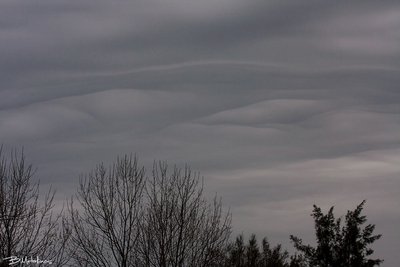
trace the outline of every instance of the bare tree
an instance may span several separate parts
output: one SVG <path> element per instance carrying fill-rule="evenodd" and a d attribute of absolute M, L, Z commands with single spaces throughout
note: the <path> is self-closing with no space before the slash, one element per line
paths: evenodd
<path fill-rule="evenodd" d="M 138 167 L 138 159 L 126 156 L 118 160 L 109 170 L 102 164 L 98 165 L 92 172 L 81 178 L 78 194 L 75 199 L 79 205 L 75 206 L 72 199 L 68 206 L 69 214 L 65 221 L 68 230 L 72 231 L 70 246 L 70 254 L 74 261 L 74 266 L 117 266 L 122 267 L 131 266 L 144 267 L 159 266 L 163 267 L 178 266 L 211 266 L 216 265 L 229 238 L 231 218 L 230 214 L 223 215 L 221 201 L 216 198 L 209 204 L 203 196 L 203 184 L 198 174 L 191 172 L 189 168 L 182 170 L 175 168 L 169 175 L 167 165 L 163 163 L 154 166 L 151 178 L 147 178 L 143 167 Z"/>
<path fill-rule="evenodd" d="M 109 169 L 102 164 L 98 165 L 94 170 L 81 179 L 76 199 L 80 205 L 76 208 L 72 200 L 69 204 L 69 219 L 65 220 L 67 228 L 72 231 L 70 254 L 74 261 L 74 266 L 102 266 L 106 267 L 113 266 L 125 267 L 130 266 L 138 266 L 137 259 L 138 243 L 140 232 L 140 221 L 143 215 L 142 202 L 145 183 L 144 174 L 144 168 L 138 166 L 137 157 L 126 156 L 118 159 Z"/>
<path fill-rule="evenodd" d="M 39 183 L 31 183 L 35 173 L 31 165 L 26 163 L 23 151 L 19 153 L 16 149 L 12 151 L 9 158 L 5 157 L 1 146 L 0 151 L 0 266 L 9 266 L 10 257 L 14 257 L 31 259 L 37 259 L 51 261 L 53 265 L 61 266 L 65 263 L 64 250 L 68 233 L 61 230 L 59 217 L 60 219 L 61 214 L 53 215 L 53 202 L 55 191 L 50 188 L 42 202 L 39 199 Z"/>
<path fill-rule="evenodd" d="M 203 184 L 198 173 L 194 173 L 186 166 L 184 170 L 174 167 L 172 173 L 168 173 L 167 163 L 154 164 L 152 176 L 146 188 L 148 205 L 144 222 L 141 248 L 142 258 L 142 265 L 147 266 L 167 267 L 171 266 L 182 267 L 194 266 L 198 267 L 205 266 L 218 266 L 221 254 L 227 243 L 231 230 L 231 217 L 229 212 L 224 216 L 222 209 L 221 201 L 215 197 L 211 204 L 207 202 L 203 195 Z"/>

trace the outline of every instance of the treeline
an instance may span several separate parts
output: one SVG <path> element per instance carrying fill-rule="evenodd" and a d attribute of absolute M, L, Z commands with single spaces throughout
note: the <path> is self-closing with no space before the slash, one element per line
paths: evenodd
<path fill-rule="evenodd" d="M 375 225 L 371 224 L 364 226 L 367 221 L 366 216 L 361 214 L 365 203 L 365 200 L 355 208 L 355 210 L 347 212 L 344 223 L 342 223 L 342 218 L 335 219 L 332 206 L 327 214 L 323 214 L 320 208 L 314 205 L 314 209 L 312 213 L 315 223 L 316 247 L 309 245 L 304 245 L 301 239 L 292 235 L 289 237 L 297 250 L 295 255 L 289 256 L 289 253 L 279 245 L 271 248 L 267 238 L 262 239 L 261 248 L 258 243 L 255 235 L 251 235 L 246 244 L 240 234 L 234 242 L 228 245 L 224 266 L 249 267 L 347 267 L 368 267 L 379 266 L 384 260 L 368 258 L 375 252 L 369 246 L 381 237 L 381 235 L 374 235 Z"/>
<path fill-rule="evenodd" d="M 271 246 L 266 237 L 259 242 L 254 234 L 246 241 L 241 235 L 232 240 L 231 235 L 231 214 L 223 208 L 221 200 L 217 195 L 212 199 L 206 199 L 203 193 L 203 181 L 199 174 L 186 167 L 182 169 L 168 166 L 165 162 L 154 163 L 151 173 L 147 173 L 136 157 L 126 156 L 119 158 L 110 166 L 100 164 L 91 171 L 81 176 L 76 195 L 70 198 L 61 212 L 57 213 L 53 207 L 55 192 L 52 188 L 40 198 L 39 183 L 33 183 L 34 171 L 32 165 L 27 164 L 23 152 L 14 151 L 7 156 L 0 148 L 0 266 L 13 266 L 22 260 L 43 260 L 42 265 L 62 266 L 175 267 L 220 267 L 309 267 L 360 267 L 379 266 L 382 260 L 370 258 L 374 252 L 369 246 L 381 236 L 373 234 L 375 226 L 367 223 L 366 216 L 362 215 L 364 201 L 353 211 L 348 211 L 344 219 L 334 217 L 332 207 L 326 215 L 315 205 L 312 215 L 315 222 L 316 246 L 305 245 L 299 237 L 289 236 L 298 252 L 291 256 L 281 245 Z"/>
<path fill-rule="evenodd" d="M 306 259 L 301 256 L 295 255 L 290 256 L 288 252 L 279 244 L 273 247 L 271 246 L 266 237 L 262 239 L 261 247 L 255 235 L 253 233 L 246 243 L 242 235 L 237 236 L 235 241 L 234 241 L 228 245 L 224 263 L 220 266 L 251 267 L 301 267 L 306 266 Z"/>

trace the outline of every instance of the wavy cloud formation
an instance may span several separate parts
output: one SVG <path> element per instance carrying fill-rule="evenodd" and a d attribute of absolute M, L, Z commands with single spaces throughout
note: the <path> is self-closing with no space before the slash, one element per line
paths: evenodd
<path fill-rule="evenodd" d="M 312 221 L 308 215 L 314 203 L 327 207 L 336 204 L 338 213 L 354 207 L 364 199 L 368 200 L 366 213 L 384 237 L 376 247 L 377 256 L 385 258 L 385 266 L 397 266 L 397 255 L 400 245 L 398 204 L 400 200 L 400 92 L 398 86 L 400 82 L 400 4 L 387 1 L 340 2 L 304 1 L 189 1 L 185 0 L 91 1 L 43 1 L 3 0 L 0 5 L 0 140 L 7 147 L 24 146 L 29 157 L 38 168 L 38 174 L 43 184 L 52 184 L 59 189 L 60 202 L 75 190 L 79 174 L 87 171 L 100 161 L 111 162 L 117 155 L 134 152 L 147 167 L 156 159 L 182 164 L 187 163 L 205 176 L 208 193 L 218 192 L 233 210 L 235 231 L 268 235 L 273 242 L 282 242 L 289 248 L 288 237 L 292 232 L 312 240 Z"/>

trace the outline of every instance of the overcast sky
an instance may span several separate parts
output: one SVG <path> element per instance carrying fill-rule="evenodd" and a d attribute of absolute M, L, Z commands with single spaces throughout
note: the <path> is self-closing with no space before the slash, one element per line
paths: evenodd
<path fill-rule="evenodd" d="M 208 193 L 218 192 L 226 206 L 231 207 L 235 233 L 267 235 L 273 243 L 280 242 L 290 249 L 289 234 L 295 234 L 309 241 L 313 240 L 312 204 L 316 204 L 326 209 L 335 204 L 337 216 L 357 206 L 363 199 L 367 200 L 365 212 L 383 238 L 376 243 L 376 256 L 385 258 L 384 266 L 397 267 L 400 248 L 400 20 L 400 4 L 395 1 L 338 1 L 136 0 L 132 1 L 72 0 L 0 0 L 0 141 L 7 149 L 24 146 L 28 158 L 38 168 L 37 176 L 44 185 L 53 184 L 58 190 L 59 203 L 75 190 L 79 174 L 88 171 L 100 162 L 110 163 L 120 154 L 135 152 L 143 164 L 150 167 L 154 159 L 180 164 L 186 163 L 203 174 Z"/>

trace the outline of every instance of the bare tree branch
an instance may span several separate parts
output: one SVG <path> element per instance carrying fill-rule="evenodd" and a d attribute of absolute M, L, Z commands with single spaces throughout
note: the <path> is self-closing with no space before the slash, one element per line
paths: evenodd
<path fill-rule="evenodd" d="M 121 267 L 136 266 L 137 248 L 140 232 L 140 221 L 143 215 L 142 202 L 145 183 L 144 174 L 144 168 L 138 167 L 137 157 L 126 156 L 117 159 L 116 163 L 108 169 L 102 164 L 98 165 L 94 170 L 81 179 L 76 199 L 80 205 L 76 208 L 72 199 L 68 204 L 69 218 L 64 220 L 66 227 L 72 231 L 70 254 L 78 266 L 117 266 Z"/>
<path fill-rule="evenodd" d="M 41 259 L 50 260 L 57 266 L 61 266 L 65 263 L 64 250 L 68 237 L 68 233 L 63 231 L 59 224 L 60 223 L 61 213 L 55 215 L 52 210 L 55 192 L 51 187 L 46 194 L 42 204 L 39 200 L 39 183 L 32 184 L 34 173 L 32 165 L 26 163 L 23 149 L 19 154 L 17 150 L 12 151 L 9 159 L 5 157 L 1 146 L 0 151 L 0 255 L 0 259 L 8 258 L 12 256 L 21 257 L 38 257 Z M 7 266 L 9 263 L 2 261 L 3 266 Z"/>
<path fill-rule="evenodd" d="M 152 176 L 146 188 L 148 205 L 145 218 L 141 246 L 143 266 L 158 266 L 162 267 L 173 266 L 211 266 L 218 261 L 218 251 L 226 246 L 230 233 L 231 218 L 230 214 L 223 215 L 221 202 L 216 196 L 210 205 L 203 196 L 203 184 L 198 173 L 194 173 L 187 167 L 182 170 L 176 167 L 169 174 L 167 163 L 154 164 Z"/>

